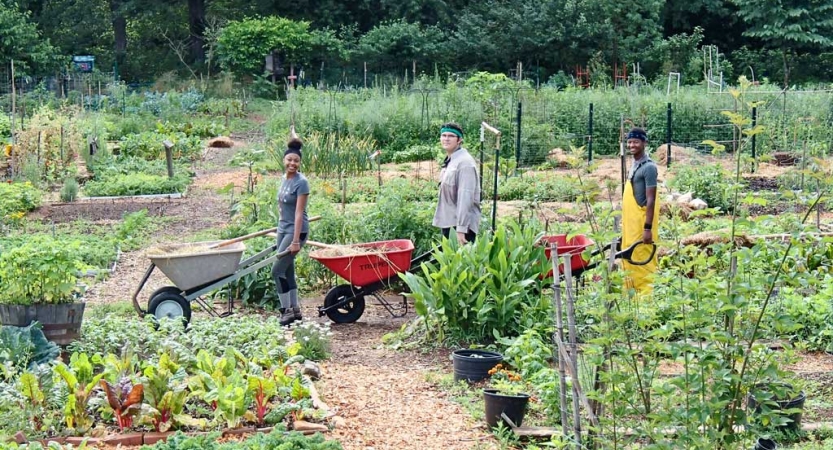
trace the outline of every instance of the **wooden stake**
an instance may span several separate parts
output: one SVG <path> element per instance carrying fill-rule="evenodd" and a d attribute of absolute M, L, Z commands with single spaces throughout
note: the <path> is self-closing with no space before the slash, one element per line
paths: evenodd
<path fill-rule="evenodd" d="M 564 257 L 564 268 L 566 295 L 568 330 L 568 334 L 571 351 L 571 367 L 574 378 L 572 381 L 573 393 L 572 397 L 574 421 L 573 423 L 576 449 L 581 449 L 581 421 L 579 399 L 579 380 L 577 376 L 578 372 L 578 353 L 575 320 L 575 303 L 573 291 L 573 283 L 571 263 L 572 258 L 570 254 Z"/>
<path fill-rule="evenodd" d="M 553 271 L 554 308 L 556 327 L 553 334 L 556 347 L 559 377 L 559 391 L 560 413 L 563 436 L 568 436 L 568 417 L 566 413 L 567 404 L 566 397 L 566 372 L 565 368 L 566 364 L 562 350 L 563 336 L 563 322 L 560 279 L 559 270 L 559 259 L 557 251 L 557 243 L 553 242 L 550 246 Z"/>

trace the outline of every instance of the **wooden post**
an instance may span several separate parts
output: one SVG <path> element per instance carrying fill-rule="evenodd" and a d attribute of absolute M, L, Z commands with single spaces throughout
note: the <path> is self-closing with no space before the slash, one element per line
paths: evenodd
<path fill-rule="evenodd" d="M 416 79 L 416 62 L 414 59 L 412 62 L 412 71 L 414 82 Z"/>
<path fill-rule="evenodd" d="M 173 165 L 172 160 L 172 148 L 174 144 L 166 139 L 163 143 L 165 148 L 166 162 L 169 179 L 174 177 Z"/>
<path fill-rule="evenodd" d="M 11 94 L 12 92 L 11 100 L 12 110 L 11 125 L 10 123 L 11 129 L 10 131 L 12 138 L 13 145 L 15 142 L 15 127 L 16 105 L 16 98 L 14 66 L 13 60 L 11 60 Z"/>

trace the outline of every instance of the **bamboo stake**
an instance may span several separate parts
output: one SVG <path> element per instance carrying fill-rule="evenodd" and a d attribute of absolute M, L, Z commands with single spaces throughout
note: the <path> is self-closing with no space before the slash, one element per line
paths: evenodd
<path fill-rule="evenodd" d="M 12 143 L 15 144 L 15 128 L 16 106 L 16 92 L 15 81 L 14 64 L 13 60 L 10 61 L 11 67 L 11 105 L 12 109 L 11 128 Z"/>
<path fill-rule="evenodd" d="M 566 380 L 565 361 L 562 349 L 563 344 L 563 323 L 561 293 L 559 270 L 559 259 L 557 251 L 557 243 L 553 242 L 550 247 L 551 251 L 551 258 L 553 270 L 554 311 L 555 315 L 556 328 L 553 334 L 556 344 L 559 378 L 560 408 L 561 412 L 562 436 L 568 436 L 568 424 L 566 394 Z"/>
<path fill-rule="evenodd" d="M 571 261 L 572 257 L 568 254 L 564 259 L 564 270 L 567 310 L 568 332 L 572 359 L 570 363 L 573 375 L 572 390 L 574 425 L 575 444 L 577 450 L 581 449 L 581 423 L 579 399 L 579 385 L 577 360 L 578 362 L 577 343 L 575 321 L 575 315 Z"/>

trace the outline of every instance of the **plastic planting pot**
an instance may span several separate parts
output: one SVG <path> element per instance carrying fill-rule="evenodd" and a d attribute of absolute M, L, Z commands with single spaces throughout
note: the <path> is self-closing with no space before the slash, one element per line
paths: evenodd
<path fill-rule="evenodd" d="M 471 382 L 481 381 L 489 376 L 488 371 L 503 360 L 503 356 L 499 353 L 484 350 L 466 349 L 453 351 L 452 356 L 455 381 L 464 380 Z"/>
<path fill-rule="evenodd" d="M 787 424 L 776 428 L 779 430 L 796 433 L 801 430 L 801 423 L 806 396 L 803 391 L 797 393 L 786 398 L 779 398 L 779 394 L 789 394 L 794 392 L 793 386 L 785 383 L 778 383 L 774 384 L 759 384 L 754 386 L 747 397 L 747 409 L 754 415 L 760 415 L 766 407 L 770 411 L 778 411 L 797 410 L 783 415 L 790 420 Z M 756 397 L 758 394 L 760 398 Z"/>
<path fill-rule="evenodd" d="M 529 395 L 525 394 L 513 395 L 507 395 L 499 393 L 496 389 L 484 389 L 485 416 L 487 424 L 491 427 L 497 427 L 500 423 L 504 423 L 506 427 L 511 427 L 511 424 L 505 422 L 501 415 L 504 414 L 509 418 L 516 427 L 520 427 L 522 423 L 529 400 Z"/>

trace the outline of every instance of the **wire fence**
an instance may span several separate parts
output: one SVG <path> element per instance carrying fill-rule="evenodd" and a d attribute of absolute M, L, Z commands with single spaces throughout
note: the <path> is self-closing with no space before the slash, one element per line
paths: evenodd
<path fill-rule="evenodd" d="M 519 84 L 519 88 L 450 88 L 434 80 L 389 85 L 379 82 L 382 76 L 368 71 L 361 80 L 334 87 L 302 87 L 309 84 L 308 69 L 298 67 L 297 90 L 288 89 L 284 110 L 289 109 L 307 129 L 323 129 L 355 134 L 369 131 L 387 154 L 405 150 L 410 146 L 435 142 L 439 123 L 449 120 L 459 121 L 470 134 L 485 121 L 501 131 L 500 157 L 513 162 L 517 168 L 532 168 L 550 163 L 556 153 L 580 150 L 590 160 L 603 155 L 616 155 L 622 151 L 624 135 L 630 127 L 639 126 L 647 130 L 653 151 L 662 146 L 672 151 L 664 163 L 673 164 L 675 151 L 682 148 L 704 153 L 713 150 L 705 141 L 721 144 L 729 151 L 737 150 L 743 140 L 725 112 L 734 112 L 768 130 L 743 149 L 755 155 L 800 151 L 828 155 L 833 148 L 833 96 L 830 91 L 775 91 L 751 92 L 743 103 L 729 93 L 685 92 L 667 93 L 648 87 L 625 87 L 614 90 L 570 90 L 561 93 L 553 88 L 538 89 Z M 149 86 L 114 83 L 112 73 L 77 73 L 65 76 L 15 78 L 12 90 L 11 75 L 7 68 L 0 71 L 0 109 L 23 125 L 39 106 L 57 97 L 91 110 L 98 110 L 104 105 L 126 112 L 129 93 L 147 91 Z M 14 90 L 17 101 L 13 106 L 10 93 Z M 365 79 L 369 85 L 378 87 L 364 89 Z M 467 146 L 474 146 L 471 138 L 467 138 Z"/>

